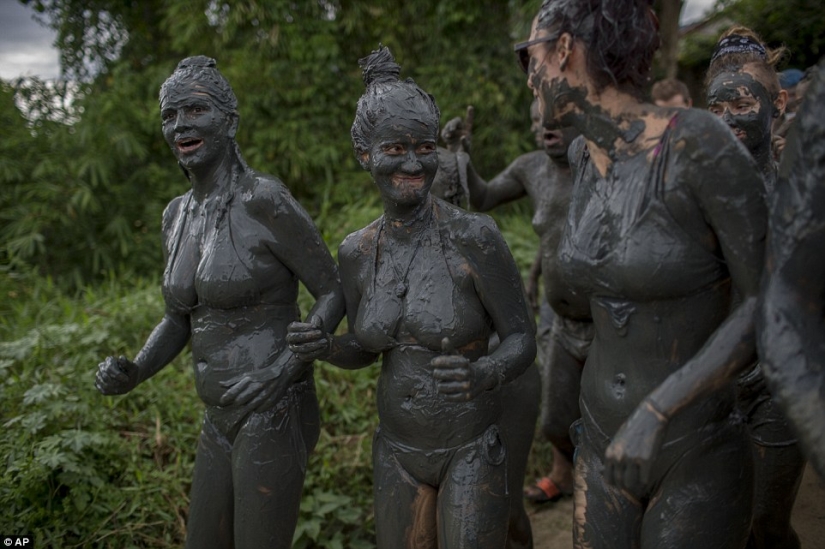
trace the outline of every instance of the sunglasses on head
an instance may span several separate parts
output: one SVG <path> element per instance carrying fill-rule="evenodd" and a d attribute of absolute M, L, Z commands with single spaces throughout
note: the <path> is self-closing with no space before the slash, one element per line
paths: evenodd
<path fill-rule="evenodd" d="M 522 42 L 515 45 L 514 48 L 517 58 L 517 62 L 519 66 L 524 73 L 528 73 L 530 56 L 527 50 L 531 46 L 541 43 L 554 41 L 559 38 L 556 36 L 546 36 L 536 39 Z"/>

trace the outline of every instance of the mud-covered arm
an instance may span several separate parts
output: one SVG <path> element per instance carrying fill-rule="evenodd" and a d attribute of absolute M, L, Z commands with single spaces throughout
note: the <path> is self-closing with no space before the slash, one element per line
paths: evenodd
<path fill-rule="evenodd" d="M 708 339 L 699 352 L 649 394 L 619 430 L 606 453 L 605 476 L 609 482 L 632 490 L 636 482 L 648 480 L 651 466 L 660 447 L 669 420 L 691 403 L 732 381 L 736 375 L 752 364 L 755 357 L 754 313 L 763 263 L 767 215 L 760 176 L 749 154 L 722 125 L 706 118 L 703 124 L 684 128 L 694 134 L 675 143 L 682 153 L 671 167 L 673 177 L 682 178 L 714 233 L 734 286 L 743 300 Z M 701 311 L 697 311 L 697 322 L 701 321 Z"/>
<path fill-rule="evenodd" d="M 139 384 L 155 375 L 178 355 L 188 343 L 191 333 L 189 316 L 177 313 L 167 307 L 163 318 L 153 330 L 142 348 L 133 361 L 123 357 L 109 357 L 99 364 L 96 379 L 96 386 L 102 394 L 126 394 Z M 181 204 L 181 198 L 179 197 L 170 203 L 163 214 L 162 229 L 164 244 L 164 263 L 168 262 L 170 246 L 175 245 L 172 241 L 174 229 L 173 224 Z"/>
<path fill-rule="evenodd" d="M 754 314 L 764 262 L 765 241 L 767 230 L 767 212 L 761 177 L 746 150 L 722 127 L 712 120 L 698 130 L 697 141 L 685 140 L 685 147 L 695 146 L 698 150 L 684 158 L 680 175 L 690 187 L 717 239 L 734 287 L 742 300 L 695 356 L 651 393 L 647 401 L 668 419 L 690 403 L 730 382 L 738 374 L 751 365 L 755 356 Z"/>
<path fill-rule="evenodd" d="M 271 251 L 301 282 L 316 300 L 307 316 L 308 320 L 317 317 L 325 330 L 334 331 L 343 317 L 345 304 L 338 269 L 319 231 L 308 214 L 288 192 L 284 189 L 271 220 L 271 228 L 274 239 Z"/>
<path fill-rule="evenodd" d="M 348 324 L 348 332 L 341 335 L 331 336 L 331 351 L 326 360 L 334 365 L 346 369 L 359 369 L 370 365 L 380 356 L 363 348 L 359 343 L 354 333 L 359 306 L 362 296 L 360 288 L 360 270 L 364 260 L 368 260 L 360 249 L 360 238 L 352 234 L 340 244 L 338 255 L 341 269 L 342 284 L 345 298 Z"/>
<path fill-rule="evenodd" d="M 289 193 L 285 187 L 279 182 L 273 187 L 272 206 L 268 219 L 273 238 L 271 247 L 271 251 L 304 285 L 316 301 L 307 316 L 309 322 L 323 331 L 334 331 L 344 314 L 344 298 L 337 267 L 317 228 L 308 214 Z M 311 364 L 311 360 L 296 355 L 287 347 L 272 366 L 276 370 L 283 370 L 289 380 L 297 379 Z M 269 198 L 266 193 L 260 192 L 264 198 Z"/>
<path fill-rule="evenodd" d="M 766 271 L 757 319 L 758 342 L 763 368 L 773 396 L 792 423 L 810 460 L 820 475 L 825 478 L 825 219 L 825 117 L 823 110 L 825 100 L 825 61 L 823 61 L 801 107 L 795 124 L 788 137 L 779 175 L 776 200 L 772 209 Z"/>
<path fill-rule="evenodd" d="M 494 352 L 477 360 L 474 366 L 487 372 L 485 387 L 489 388 L 517 379 L 533 361 L 536 354 L 535 331 L 531 314 L 527 305 L 520 274 L 511 253 L 494 221 L 486 216 L 478 216 L 474 239 L 457 239 L 457 244 L 468 260 L 477 294 L 492 320 L 493 328 L 500 338 L 500 345 Z"/>
<path fill-rule="evenodd" d="M 485 212 L 499 205 L 516 200 L 526 195 L 528 186 L 524 179 L 524 175 L 519 157 L 503 171 L 488 182 L 478 175 L 471 161 L 467 165 L 467 181 L 471 206 L 476 210 Z"/>

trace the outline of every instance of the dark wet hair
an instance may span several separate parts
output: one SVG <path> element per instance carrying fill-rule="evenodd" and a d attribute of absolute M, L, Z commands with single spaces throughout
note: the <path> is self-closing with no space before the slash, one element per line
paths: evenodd
<path fill-rule="evenodd" d="M 190 83 L 194 84 L 208 93 L 219 109 L 226 113 L 237 114 L 237 99 L 229 83 L 218 70 L 216 59 L 200 55 L 186 58 L 179 62 L 175 70 L 162 85 L 160 90 L 159 99 L 162 102 L 168 91 L 173 86 Z"/>
<path fill-rule="evenodd" d="M 777 72 L 775 67 L 782 61 L 788 51 L 783 47 L 775 49 L 769 48 L 753 30 L 736 24 L 723 33 L 716 45 L 712 59 L 705 78 L 705 88 L 707 89 L 710 83 L 715 77 L 724 72 L 740 72 L 747 65 L 751 65 L 758 75 L 758 79 L 765 87 L 770 94 L 772 100 L 776 99 L 781 89 Z"/>
<path fill-rule="evenodd" d="M 544 0 L 537 16 L 536 30 L 545 29 L 558 36 L 566 32 L 585 43 L 587 70 L 597 91 L 612 85 L 624 91 L 640 97 L 649 79 L 654 52 L 659 48 L 658 20 L 652 10 L 651 0 Z"/>
<path fill-rule="evenodd" d="M 366 91 L 359 99 L 353 124 L 351 130 L 351 134 L 354 151 L 358 157 L 370 148 L 373 130 L 393 109 L 387 107 L 392 104 L 401 105 L 408 109 L 413 101 L 421 112 L 432 119 L 423 121 L 432 125 L 435 137 L 437 136 L 440 118 L 440 112 L 432 95 L 419 88 L 411 78 L 402 81 L 398 78 L 401 70 L 387 47 L 379 46 L 378 50 L 373 51 L 370 55 L 357 61 L 362 70 Z"/>

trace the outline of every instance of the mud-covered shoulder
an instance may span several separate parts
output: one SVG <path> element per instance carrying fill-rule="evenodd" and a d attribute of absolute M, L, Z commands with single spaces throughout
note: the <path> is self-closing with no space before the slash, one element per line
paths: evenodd
<path fill-rule="evenodd" d="M 672 176 L 671 181 L 688 186 L 694 194 L 723 197 L 757 195 L 764 201 L 764 183 L 753 158 L 745 147 L 724 122 L 710 112 L 698 109 L 686 109 L 680 113 L 670 139 L 671 156 L 668 169 Z"/>
<path fill-rule="evenodd" d="M 175 221 L 178 217 L 183 204 L 185 203 L 187 197 L 190 196 L 192 191 L 191 190 L 186 193 L 171 200 L 164 210 L 162 216 L 161 234 L 164 244 L 164 248 L 168 251 L 170 244 L 170 240 Z"/>
<path fill-rule="evenodd" d="M 440 230 L 466 256 L 500 254 L 504 248 L 509 252 L 500 231 L 495 222 L 490 216 L 483 213 L 471 212 L 457 207 L 434 197 L 435 208 Z"/>
<path fill-rule="evenodd" d="M 750 159 L 750 154 L 743 144 L 737 139 L 730 127 L 717 116 L 705 110 L 692 108 L 680 110 L 670 138 L 672 147 L 682 155 L 696 161 L 705 161 L 731 155 Z"/>
<path fill-rule="evenodd" d="M 365 227 L 347 235 L 340 244 L 338 250 L 339 263 L 347 262 L 351 263 L 357 261 L 365 256 L 371 256 L 374 250 L 375 243 L 381 224 L 381 218 L 378 218 Z"/>
<path fill-rule="evenodd" d="M 293 196 L 286 185 L 278 178 L 274 176 L 257 172 L 253 170 L 248 170 L 239 177 L 235 185 L 233 201 L 243 205 L 253 216 L 262 215 L 274 217 L 293 214 L 297 211 L 305 215 L 304 210 Z"/>

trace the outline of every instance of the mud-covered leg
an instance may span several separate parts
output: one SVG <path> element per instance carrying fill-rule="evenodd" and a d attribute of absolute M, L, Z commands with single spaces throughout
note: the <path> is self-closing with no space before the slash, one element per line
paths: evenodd
<path fill-rule="evenodd" d="M 456 451 L 439 491 L 438 500 L 438 525 L 440 544 L 439 549 L 488 549 L 504 547 L 507 539 L 510 507 L 506 478 L 507 472 L 507 457 L 504 443 L 496 426 L 492 426 L 474 443 Z"/>
<path fill-rule="evenodd" d="M 699 441 L 670 468 L 648 505 L 643 524 L 641 549 L 735 549 L 745 547 L 751 525 L 753 476 L 750 442 L 741 430 L 720 428 L 714 436 L 715 442 L 709 446 Z"/>
<path fill-rule="evenodd" d="M 503 413 L 501 417 L 501 430 L 508 453 L 507 463 L 508 471 L 508 488 L 510 496 L 510 514 L 506 549 L 531 549 L 533 545 L 531 525 L 525 509 L 523 499 L 520 495 L 523 486 L 528 457 L 532 444 L 538 412 L 540 392 L 540 380 L 537 367 L 533 364 L 516 380 L 502 387 L 502 397 Z"/>
<path fill-rule="evenodd" d="M 798 444 L 782 447 L 767 447 L 754 443 L 755 481 L 755 495 L 754 516 L 751 534 L 747 547 L 751 549 L 800 549 L 800 541 L 791 524 L 791 515 L 806 463 Z"/>
<path fill-rule="evenodd" d="M 208 548 L 213 549 L 231 549 L 233 545 L 233 528 L 234 514 L 233 485 L 231 465 L 231 446 L 228 440 L 216 430 L 217 429 L 205 418 L 199 439 L 191 491 L 187 524 L 186 549 Z"/>
<path fill-rule="evenodd" d="M 640 503 L 628 495 L 610 485 L 606 484 L 602 475 L 603 464 L 599 450 L 583 436 L 578 444 L 575 468 L 573 541 L 575 549 L 639 549 L 638 543 L 643 517 L 643 508 Z"/>
<path fill-rule="evenodd" d="M 278 548 L 290 549 L 298 518 L 299 508 L 308 455 L 313 450 L 319 434 L 319 413 L 317 400 L 314 391 L 307 391 L 300 396 L 300 405 L 289 407 L 287 418 L 271 412 L 253 414 L 246 422 L 236 437 L 233 452 L 233 471 L 236 485 L 235 496 L 235 549 Z"/>
<path fill-rule="evenodd" d="M 377 549 L 438 549 L 436 517 L 436 501 L 439 494 L 435 488 L 418 482 L 399 464 L 379 429 L 374 439 L 373 446 L 374 506 L 376 527 Z"/>

